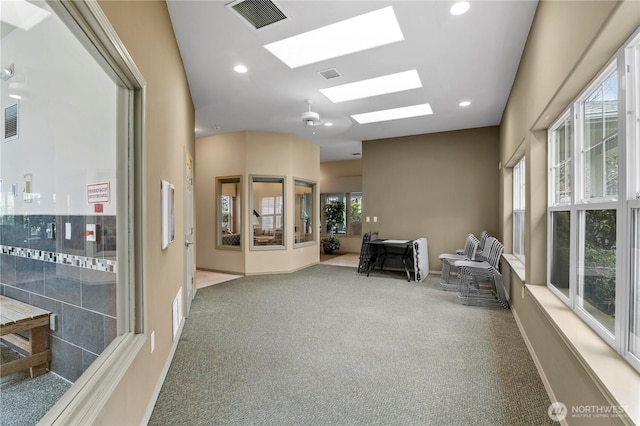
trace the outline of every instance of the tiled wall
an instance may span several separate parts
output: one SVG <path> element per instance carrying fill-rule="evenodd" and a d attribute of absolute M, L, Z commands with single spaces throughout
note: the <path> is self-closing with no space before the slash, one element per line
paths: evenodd
<path fill-rule="evenodd" d="M 52 351 L 51 370 L 73 383 L 117 335 L 116 308 L 116 218 L 112 216 L 88 216 L 16 215 L 12 216 L 0 216 L 0 293 L 4 295 L 50 311 L 57 316 L 57 328 L 50 331 L 49 345 Z M 96 242 L 86 241 L 85 224 L 97 224 L 100 232 Z M 68 222 L 71 226 L 70 239 L 65 234 L 65 226 Z"/>

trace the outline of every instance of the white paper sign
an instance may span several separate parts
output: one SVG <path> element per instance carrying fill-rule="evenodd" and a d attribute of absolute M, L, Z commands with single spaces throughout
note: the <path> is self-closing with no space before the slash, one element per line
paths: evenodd
<path fill-rule="evenodd" d="M 87 199 L 89 204 L 102 203 L 110 203 L 110 182 L 104 182 L 102 183 L 91 184 L 87 185 Z"/>

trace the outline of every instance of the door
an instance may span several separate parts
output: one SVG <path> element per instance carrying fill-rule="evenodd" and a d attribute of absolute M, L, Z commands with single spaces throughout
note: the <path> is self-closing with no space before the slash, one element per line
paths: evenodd
<path fill-rule="evenodd" d="M 193 159 L 185 148 L 184 183 L 184 233 L 185 237 L 184 254 L 184 270 L 185 318 L 189 315 L 191 302 L 195 296 L 196 289 L 195 284 L 194 242 L 194 229 L 193 225 L 194 209 L 193 184 Z"/>

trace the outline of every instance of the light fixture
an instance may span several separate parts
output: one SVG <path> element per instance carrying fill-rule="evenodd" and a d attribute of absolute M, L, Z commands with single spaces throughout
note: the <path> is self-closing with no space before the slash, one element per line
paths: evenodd
<path fill-rule="evenodd" d="M 319 90 L 334 103 L 393 93 L 422 87 L 421 80 L 416 69 L 408 71 L 402 72 L 341 85 Z"/>
<path fill-rule="evenodd" d="M 13 1 L 2 1 L 2 6 L 1 21 L 25 31 L 29 30 L 49 16 L 51 13 L 25 0 L 15 0 Z"/>
<path fill-rule="evenodd" d="M 245 66 L 240 64 L 233 67 L 234 71 L 238 73 L 246 73 L 248 70 L 249 69 Z"/>
<path fill-rule="evenodd" d="M 11 64 L 9 67 L 5 68 L 0 71 L 0 79 L 4 81 L 8 81 L 10 79 L 14 76 L 14 64 Z"/>
<path fill-rule="evenodd" d="M 22 96 L 17 94 L 9 94 L 8 96 L 11 98 L 18 100 L 22 99 Z"/>
<path fill-rule="evenodd" d="M 411 106 L 377 111 L 366 113 L 352 115 L 351 117 L 360 124 L 364 124 L 376 122 L 385 121 L 422 116 L 434 114 L 429 104 L 425 103 Z"/>
<path fill-rule="evenodd" d="M 331 122 L 326 122 L 325 121 L 324 126 L 329 127 L 333 126 L 333 123 Z"/>
<path fill-rule="evenodd" d="M 460 107 L 466 107 L 470 106 L 471 102 L 469 101 L 461 101 L 459 104 Z"/>
<path fill-rule="evenodd" d="M 461 2 L 457 2 L 451 7 L 450 12 L 451 14 L 456 16 L 461 15 L 465 13 L 470 9 L 470 5 L 469 2 L 463 1 L 459 1 Z"/>
<path fill-rule="evenodd" d="M 295 68 L 396 42 L 405 40 L 392 7 L 390 6 L 348 19 L 275 42 L 265 45 L 265 48 L 291 68 Z"/>

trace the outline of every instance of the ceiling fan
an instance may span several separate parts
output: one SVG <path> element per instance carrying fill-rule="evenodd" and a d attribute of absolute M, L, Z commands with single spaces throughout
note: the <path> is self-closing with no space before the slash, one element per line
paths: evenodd
<path fill-rule="evenodd" d="M 307 103 L 308 107 L 308 111 L 303 112 L 300 118 L 304 125 L 309 127 L 313 127 L 318 126 L 324 123 L 320 118 L 319 114 L 311 110 L 311 104 L 314 102 L 310 99 L 305 99 L 305 103 Z"/>

